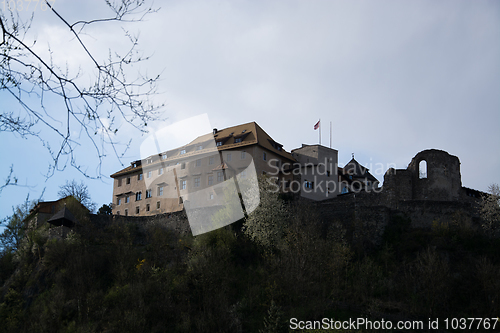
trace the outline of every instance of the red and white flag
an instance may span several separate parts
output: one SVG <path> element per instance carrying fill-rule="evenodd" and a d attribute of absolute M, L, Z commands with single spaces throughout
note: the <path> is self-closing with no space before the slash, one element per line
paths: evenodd
<path fill-rule="evenodd" d="M 318 121 L 314 126 L 314 130 L 317 130 L 320 126 L 320 121 Z"/>

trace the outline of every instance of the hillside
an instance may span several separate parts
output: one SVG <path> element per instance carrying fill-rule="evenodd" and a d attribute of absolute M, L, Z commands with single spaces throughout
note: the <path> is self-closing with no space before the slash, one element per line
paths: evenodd
<path fill-rule="evenodd" d="M 458 213 L 451 222 L 430 221 L 431 228 L 413 228 L 409 219 L 402 216 L 392 216 L 383 233 L 379 247 L 365 247 L 360 242 L 354 244 L 343 221 L 325 221 L 314 207 L 305 203 L 284 201 L 275 194 L 265 192 L 260 207 L 249 217 L 228 227 L 195 237 L 172 229 L 168 219 L 154 218 L 138 221 L 87 216 L 81 219 L 81 225 L 64 240 L 48 237 L 48 224 L 28 232 L 24 242 L 16 252 L 2 252 L 0 264 L 0 332 L 288 332 L 292 318 L 302 321 L 329 319 L 344 320 L 359 318 L 402 320 L 421 320 L 427 325 L 429 318 L 441 320 L 439 328 L 443 331 L 445 318 L 497 318 L 500 308 L 500 240 L 487 235 L 479 226 L 463 222 Z M 178 224 L 187 223 L 184 216 L 174 216 Z"/>

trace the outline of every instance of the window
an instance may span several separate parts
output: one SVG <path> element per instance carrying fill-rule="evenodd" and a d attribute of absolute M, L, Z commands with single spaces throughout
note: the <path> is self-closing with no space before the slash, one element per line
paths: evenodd
<path fill-rule="evenodd" d="M 119 198 L 117 198 L 117 205 L 121 205 L 121 199 Z"/>
<path fill-rule="evenodd" d="M 136 201 L 140 201 L 142 198 L 142 192 L 137 192 L 136 195 Z"/>
<path fill-rule="evenodd" d="M 419 162 L 419 179 L 423 179 L 427 178 L 427 162 L 424 160 L 423 160 Z"/>
<path fill-rule="evenodd" d="M 246 178 L 247 174 L 247 170 L 246 169 L 244 170 L 240 173 L 240 177 L 242 178 Z"/>
<path fill-rule="evenodd" d="M 181 156 L 182 155 L 186 153 L 186 150 L 184 149 L 180 151 Z"/>
<path fill-rule="evenodd" d="M 246 157 L 246 153 L 247 152 L 243 151 L 241 153 L 241 159 L 245 159 Z"/>
<path fill-rule="evenodd" d="M 117 185 L 118 187 L 122 186 L 122 179 L 121 178 L 117 180 L 118 184 Z"/>
<path fill-rule="evenodd" d="M 208 183 L 209 187 L 211 185 L 213 185 L 213 177 L 214 176 L 210 175 L 208 177 Z"/>
<path fill-rule="evenodd" d="M 186 188 L 186 180 L 181 180 L 181 190 L 187 189 Z"/>
<path fill-rule="evenodd" d="M 348 193 L 348 189 L 347 186 L 344 186 L 342 189 L 341 195 L 342 194 Z"/>
<path fill-rule="evenodd" d="M 196 160 L 195 165 L 197 167 L 201 166 L 201 159 L 197 159 L 199 160 Z"/>
<path fill-rule="evenodd" d="M 197 150 L 202 150 L 203 148 L 202 144 L 201 146 L 200 144 L 197 148 Z"/>
<path fill-rule="evenodd" d="M 146 211 L 149 212 L 150 210 L 150 204 L 147 204 L 146 207 Z"/>
<path fill-rule="evenodd" d="M 222 171 L 218 171 L 217 174 L 217 180 L 218 182 L 222 182 L 224 180 L 223 177 L 223 173 Z"/>
<path fill-rule="evenodd" d="M 266 152 L 263 152 L 263 160 L 266 161 L 267 160 L 267 156 Z"/>
<path fill-rule="evenodd" d="M 141 181 L 143 178 L 143 174 L 139 174 L 138 177 L 138 181 Z"/>
<path fill-rule="evenodd" d="M 232 156 L 231 153 L 227 153 L 226 159 L 228 160 L 226 161 L 231 161 L 232 160 Z"/>
<path fill-rule="evenodd" d="M 163 168 L 160 168 L 158 171 L 158 175 L 162 175 L 163 173 Z"/>
<path fill-rule="evenodd" d="M 161 186 L 159 187 L 158 188 L 158 196 L 162 196 L 163 194 L 164 188 L 165 187 Z"/>
<path fill-rule="evenodd" d="M 116 215 L 120 215 L 120 211 L 117 211 Z"/>
<path fill-rule="evenodd" d="M 147 164 L 151 164 L 152 162 L 152 158 L 148 158 L 147 160 Z"/>
<path fill-rule="evenodd" d="M 327 171 L 327 177 L 330 177 L 330 171 Z"/>
<path fill-rule="evenodd" d="M 306 180 L 304 183 L 304 187 L 306 188 L 313 189 L 314 187 L 314 183 L 312 182 L 310 182 Z"/>
<path fill-rule="evenodd" d="M 195 177 L 194 180 L 194 187 L 199 187 L 200 185 L 200 177 Z"/>
<path fill-rule="evenodd" d="M 235 141 L 233 142 L 238 143 L 242 142 L 242 138 L 235 138 Z"/>
<path fill-rule="evenodd" d="M 130 196 L 126 196 L 125 201 L 125 203 L 129 203 L 130 201 Z"/>
<path fill-rule="evenodd" d="M 146 191 L 146 198 L 151 198 L 152 196 L 152 191 L 153 190 L 149 189 L 147 190 Z"/>
<path fill-rule="evenodd" d="M 209 196 L 209 200 L 213 200 L 214 199 L 214 195 L 212 192 Z"/>
<path fill-rule="evenodd" d="M 152 175 L 152 171 L 148 171 L 147 176 L 147 178 L 151 178 Z"/>
<path fill-rule="evenodd" d="M 157 201 L 156 205 L 156 209 L 160 209 L 160 201 Z"/>
<path fill-rule="evenodd" d="M 128 209 L 125 209 L 125 216 L 128 216 Z"/>
<path fill-rule="evenodd" d="M 214 157 L 209 157 L 209 165 L 213 165 L 214 163 Z"/>
<path fill-rule="evenodd" d="M 181 169 L 185 169 L 186 167 L 186 163 L 182 163 L 181 165 Z"/>
<path fill-rule="evenodd" d="M 139 214 L 140 212 L 140 208 L 138 205 L 136 208 L 136 214 Z"/>
<path fill-rule="evenodd" d="M 162 156 L 162 160 L 168 159 L 167 158 L 167 154 L 163 154 Z"/>
<path fill-rule="evenodd" d="M 223 142 L 222 144 L 222 141 L 218 141 L 216 144 L 216 146 L 222 146 Z"/>
<path fill-rule="evenodd" d="M 130 177 L 127 177 L 126 182 L 126 184 L 130 184 Z"/>

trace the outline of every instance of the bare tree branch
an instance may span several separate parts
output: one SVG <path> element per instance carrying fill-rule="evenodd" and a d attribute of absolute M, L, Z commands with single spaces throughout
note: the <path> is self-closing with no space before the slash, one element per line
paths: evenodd
<path fill-rule="evenodd" d="M 130 67 L 146 61 L 150 57 L 142 57 L 138 51 L 138 37 L 133 36 L 129 31 L 122 28 L 130 46 L 123 55 L 109 49 L 107 60 L 99 60 L 82 38 L 87 27 L 93 25 L 102 25 L 103 29 L 109 24 L 139 22 L 147 15 L 157 11 L 146 4 L 144 0 L 104 0 L 113 14 L 105 18 L 98 18 L 90 20 L 81 20 L 71 23 L 46 0 L 44 2 L 73 38 L 76 44 L 93 66 L 95 74 L 92 82 L 85 84 L 81 78 L 81 69 L 72 74 L 66 63 L 65 69 L 52 61 L 53 52 L 49 47 L 42 53 L 39 48 L 35 48 L 36 38 L 28 38 L 34 16 L 24 23 L 17 12 L 10 11 L 7 16 L 0 12 L 0 92 L 5 91 L 20 107 L 20 111 L 8 110 L 6 106 L 0 106 L 0 132 L 12 132 L 24 137 L 37 137 L 51 154 L 52 161 L 48 168 L 47 177 L 51 176 L 57 171 L 64 170 L 68 164 L 75 168 L 87 177 L 98 178 L 102 176 L 100 167 L 103 159 L 107 154 L 107 148 L 111 148 L 114 155 L 119 161 L 129 145 L 125 145 L 123 150 L 116 138 L 116 134 L 123 122 L 130 124 L 140 131 L 145 133 L 148 123 L 158 118 L 161 105 L 154 104 L 151 99 L 156 93 L 159 76 L 150 77 L 139 74 L 137 78 L 129 80 Z M 92 146 L 98 159 L 96 175 L 90 174 L 78 161 L 75 150 L 81 144 L 82 134 Z M 58 100 L 65 113 L 65 118 L 61 119 L 61 110 L 54 110 L 54 100 Z M 58 140 L 50 139 L 47 130 L 57 135 Z M 78 140 L 73 139 L 74 133 L 79 133 Z"/>

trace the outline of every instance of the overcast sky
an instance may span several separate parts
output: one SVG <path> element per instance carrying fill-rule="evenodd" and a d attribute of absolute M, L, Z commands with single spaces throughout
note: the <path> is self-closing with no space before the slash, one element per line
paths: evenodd
<path fill-rule="evenodd" d="M 161 72 L 160 93 L 156 100 L 166 102 L 163 115 L 167 120 L 151 127 L 159 128 L 196 115 L 207 114 L 212 127 L 221 128 L 255 121 L 288 151 L 306 144 L 318 144 L 318 131 L 313 130 L 314 124 L 321 118 L 322 144 L 329 146 L 330 121 L 333 127 L 332 148 L 339 150 L 339 164 L 347 164 L 353 152 L 358 161 L 371 169 L 381 182 L 388 165 L 403 169 L 419 151 L 432 148 L 445 150 L 461 160 L 462 186 L 486 191 L 489 184 L 500 182 L 500 1 L 178 1 L 156 1 L 161 11 L 147 17 L 146 21 L 130 26 L 133 31 L 140 32 L 141 49 L 152 58 L 140 68 L 152 75 Z M 93 200 L 100 206 L 112 200 L 112 179 L 86 180 L 74 170 L 66 169 L 46 181 L 43 176 L 50 162 L 48 152 L 35 140 L 25 140 L 8 133 L 0 133 L 2 143 L 1 175 L 6 175 L 11 163 L 20 182 L 31 187 L 8 187 L 0 195 L 0 218 L 11 213 L 11 206 L 21 203 L 29 192 L 32 199 L 40 197 L 44 188 L 43 200 L 57 200 L 58 186 L 71 179 L 84 180 L 89 186 Z M 35 17 L 38 37 L 50 41 L 55 61 L 68 62 L 71 68 L 82 61 L 82 51 L 67 46 L 71 39 L 59 21 L 48 12 Z M 54 7 L 69 18 L 106 16 L 105 9 L 96 5 L 97 0 L 81 1 L 56 0 Z M 86 41 L 96 54 L 116 45 L 119 26 L 101 25 L 89 30 Z M 122 161 L 125 165 L 140 157 L 139 146 L 146 137 L 123 126 L 126 131 L 119 131 L 119 139 L 125 142 L 132 136 L 134 143 Z M 95 151 L 83 142 L 78 152 L 82 162 L 95 171 Z M 102 174 L 109 175 L 121 169 L 121 164 L 111 155 L 104 160 Z M 0 94 L 0 109 L 17 107 Z M 54 117 L 63 115 L 54 110 Z"/>

